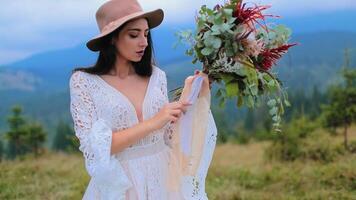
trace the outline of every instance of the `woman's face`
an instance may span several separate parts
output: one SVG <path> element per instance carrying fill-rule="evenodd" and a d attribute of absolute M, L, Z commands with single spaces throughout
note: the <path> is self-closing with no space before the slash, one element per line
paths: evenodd
<path fill-rule="evenodd" d="M 146 19 L 144 18 L 141 18 L 134 20 L 127 23 L 119 33 L 119 34 L 115 42 L 116 47 L 118 51 L 118 53 L 121 59 L 124 59 L 135 62 L 139 62 L 142 58 L 145 50 L 148 45 L 148 38 L 147 38 L 149 30 L 148 23 Z"/>

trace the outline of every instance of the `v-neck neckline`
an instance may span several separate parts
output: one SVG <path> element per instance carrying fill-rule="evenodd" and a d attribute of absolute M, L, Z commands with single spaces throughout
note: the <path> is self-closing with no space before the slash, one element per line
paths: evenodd
<path fill-rule="evenodd" d="M 95 75 L 99 80 L 101 82 L 116 93 L 120 95 L 127 103 L 130 106 L 134 113 L 135 117 L 137 123 L 141 123 L 140 122 L 137 111 L 134 105 L 126 95 L 124 94 L 119 90 L 113 86 L 111 85 L 101 77 L 99 75 Z M 150 87 L 154 73 L 154 68 L 152 68 L 152 73 L 149 79 L 145 93 L 144 98 L 140 106 L 141 106 L 141 111 L 142 119 L 144 122 L 145 118 L 145 104 L 147 97 L 149 93 Z"/>

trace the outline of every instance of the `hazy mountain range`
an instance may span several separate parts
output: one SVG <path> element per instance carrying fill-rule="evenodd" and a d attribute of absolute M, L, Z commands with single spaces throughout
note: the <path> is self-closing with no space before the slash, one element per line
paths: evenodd
<path fill-rule="evenodd" d="M 15 104 L 24 105 L 25 113 L 35 119 L 44 122 L 47 127 L 53 127 L 60 118 L 70 122 L 69 109 L 68 82 L 72 69 L 79 66 L 89 66 L 95 62 L 97 54 L 87 50 L 84 42 L 71 48 L 40 53 L 19 61 L 0 67 L 0 130 L 4 130 L 6 121 L 5 117 L 9 114 L 10 107 Z M 291 42 L 299 42 L 298 46 L 294 48 L 281 60 L 276 68 L 289 91 L 303 89 L 307 91 L 317 84 L 321 89 L 325 89 L 327 85 L 337 82 L 339 77 L 337 72 L 343 64 L 343 52 L 345 48 L 356 48 L 356 27 L 352 20 L 356 17 L 356 13 L 335 13 L 335 16 L 327 16 L 309 17 L 294 19 L 281 19 L 284 23 L 293 29 L 295 33 Z M 181 84 L 186 76 L 200 67 L 190 64 L 190 58 L 186 57 L 182 46 L 175 51 L 172 47 L 176 40 L 173 33 L 180 28 L 163 27 L 153 32 L 153 36 L 158 65 L 167 73 L 169 90 Z M 356 52 L 351 50 L 352 65 L 356 65 Z M 182 27 L 193 27 L 190 25 L 178 25 Z"/>

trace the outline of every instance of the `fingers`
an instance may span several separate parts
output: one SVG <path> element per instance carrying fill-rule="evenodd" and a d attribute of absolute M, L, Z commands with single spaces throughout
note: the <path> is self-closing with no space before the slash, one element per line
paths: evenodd
<path fill-rule="evenodd" d="M 187 110 L 189 105 L 190 107 L 192 104 L 188 102 L 180 102 L 180 106 L 177 108 L 180 109 L 184 114 Z"/>
<path fill-rule="evenodd" d="M 171 123 L 170 121 L 171 124 L 175 123 L 178 119 L 178 117 L 173 116 L 172 115 L 170 119 Z"/>
<path fill-rule="evenodd" d="M 194 80 L 196 77 L 196 75 L 192 76 L 188 76 L 185 80 L 185 85 L 191 84 Z"/>
<path fill-rule="evenodd" d="M 177 102 L 173 102 L 168 105 L 169 108 L 174 109 L 178 109 L 184 107 L 186 107 L 192 105 L 192 104 L 186 101 L 175 101 Z"/>
<path fill-rule="evenodd" d="M 201 71 L 195 70 L 195 75 L 199 75 L 203 76 L 205 80 L 203 80 L 207 83 L 205 84 L 209 84 L 209 88 L 211 89 L 212 87 L 213 79 L 210 77 L 205 73 Z"/>
<path fill-rule="evenodd" d="M 169 107 L 171 111 L 170 112 L 170 113 L 175 115 L 179 115 L 178 117 L 182 114 L 180 113 L 185 113 L 187 111 L 187 107 L 192 105 L 191 103 L 184 101 L 185 102 L 175 101 L 177 102 L 170 103 Z"/>
<path fill-rule="evenodd" d="M 183 112 L 179 109 L 175 110 L 172 110 L 170 115 L 170 119 L 171 123 L 173 123 L 177 122 L 177 121 L 180 117 L 182 113 Z"/>

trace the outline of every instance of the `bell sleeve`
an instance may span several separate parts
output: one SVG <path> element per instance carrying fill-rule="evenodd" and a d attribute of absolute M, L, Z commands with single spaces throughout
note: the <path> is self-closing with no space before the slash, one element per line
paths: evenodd
<path fill-rule="evenodd" d="M 125 197 L 126 190 L 132 186 L 119 161 L 113 156 L 111 154 L 112 130 L 106 122 L 97 116 L 95 105 L 89 92 L 90 88 L 88 77 L 82 72 L 74 72 L 70 79 L 70 109 L 74 124 L 75 133 L 80 142 L 79 150 L 84 154 L 86 169 L 99 193 L 100 199 L 124 199 Z"/>

